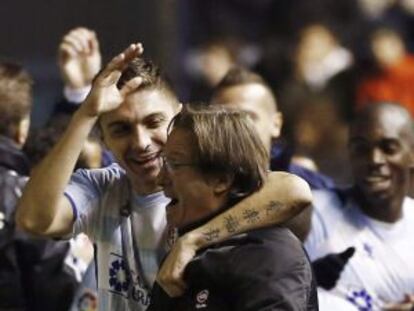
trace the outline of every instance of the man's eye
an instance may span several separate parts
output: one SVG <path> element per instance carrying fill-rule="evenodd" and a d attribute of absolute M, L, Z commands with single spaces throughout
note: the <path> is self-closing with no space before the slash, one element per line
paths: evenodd
<path fill-rule="evenodd" d="M 147 127 L 150 128 L 157 128 L 161 126 L 164 122 L 164 119 L 162 118 L 158 118 L 150 120 L 147 123 Z"/>
<path fill-rule="evenodd" d="M 117 126 L 112 129 L 111 132 L 112 135 L 117 136 L 123 135 L 129 133 L 130 129 L 131 128 L 127 125 L 119 125 L 121 126 Z"/>
<path fill-rule="evenodd" d="M 383 151 L 388 154 L 393 154 L 397 153 L 400 149 L 400 145 L 397 143 L 384 143 L 382 146 Z"/>

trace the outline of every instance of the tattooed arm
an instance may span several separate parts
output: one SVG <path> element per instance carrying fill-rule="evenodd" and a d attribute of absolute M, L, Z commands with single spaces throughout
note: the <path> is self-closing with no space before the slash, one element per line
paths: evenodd
<path fill-rule="evenodd" d="M 185 284 L 182 279 L 182 275 L 186 265 L 194 256 L 197 250 L 226 239 L 234 235 L 254 229 L 283 223 L 295 216 L 308 206 L 310 205 L 312 197 L 310 189 L 307 183 L 302 179 L 294 175 L 284 172 L 271 172 L 264 186 L 257 192 L 243 200 L 228 210 L 222 213 L 204 225 L 184 235 L 178 239 L 166 260 L 164 262 L 157 276 L 157 281 L 170 296 L 179 296 L 185 291 Z"/>

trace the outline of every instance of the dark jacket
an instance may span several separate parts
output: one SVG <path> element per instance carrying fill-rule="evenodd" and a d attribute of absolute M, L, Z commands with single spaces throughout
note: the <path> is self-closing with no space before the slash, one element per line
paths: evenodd
<path fill-rule="evenodd" d="M 190 262 L 185 271 L 185 279 L 189 288 L 183 297 L 175 298 L 170 298 L 161 288 L 158 284 L 154 284 L 149 311 L 188 310 L 203 310 L 207 311 L 218 310 L 256 311 L 273 310 L 318 310 L 316 289 L 310 264 L 300 242 L 293 235 L 288 229 L 276 227 L 268 229 L 257 230 L 250 233 L 241 235 L 203 250 Z"/>
<path fill-rule="evenodd" d="M 31 237 L 16 228 L 14 219 L 17 201 L 27 180 L 28 162 L 26 158 L 12 141 L 0 135 L 0 310 L 31 310 L 35 311 L 54 310 L 67 310 L 73 296 L 77 283 L 75 278 L 71 271 L 65 269 L 64 261 L 68 251 L 69 243 Z"/>

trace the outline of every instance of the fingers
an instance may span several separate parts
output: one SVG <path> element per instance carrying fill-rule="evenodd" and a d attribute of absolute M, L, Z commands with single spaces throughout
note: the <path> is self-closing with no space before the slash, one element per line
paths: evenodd
<path fill-rule="evenodd" d="M 162 273 L 157 276 L 157 282 L 170 297 L 177 297 L 181 296 L 185 293 L 186 289 L 186 284 L 181 279 L 181 278 L 176 277 L 166 278 L 160 275 L 162 274 Z"/>
<path fill-rule="evenodd" d="M 140 86 L 142 82 L 142 78 L 140 77 L 135 77 L 127 82 L 121 89 L 120 91 L 121 95 L 125 97 L 126 96 L 135 90 Z"/>
<path fill-rule="evenodd" d="M 67 34 L 63 38 L 61 43 L 59 47 L 59 53 L 63 54 L 67 53 L 70 56 L 75 56 L 79 54 L 88 54 L 98 52 L 99 54 L 99 46 L 97 38 L 95 32 L 92 31 L 86 28 L 79 27 L 72 30 Z"/>
<path fill-rule="evenodd" d="M 114 71 L 122 72 L 128 65 L 129 62 L 136 57 L 142 54 L 143 51 L 142 44 L 138 43 L 136 44 L 132 44 L 126 49 L 121 53 L 116 56 L 109 62 L 105 68 L 101 73 L 97 79 L 106 79 L 110 77 Z M 136 83 L 137 81 L 133 82 Z"/>

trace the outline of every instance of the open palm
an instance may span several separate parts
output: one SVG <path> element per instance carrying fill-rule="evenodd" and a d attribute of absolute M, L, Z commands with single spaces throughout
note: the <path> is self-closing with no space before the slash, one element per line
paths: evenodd
<path fill-rule="evenodd" d="M 139 86 L 142 80 L 139 76 L 128 81 L 120 90 L 117 86 L 117 83 L 123 71 L 128 65 L 131 60 L 143 53 L 142 44 L 132 44 L 120 54 L 113 58 L 97 76 L 93 83 L 92 88 L 85 103 L 88 107 L 88 111 L 92 115 L 98 116 L 104 113 L 118 108 L 125 99 L 125 97 Z"/>

